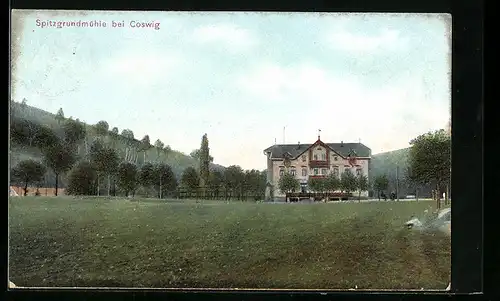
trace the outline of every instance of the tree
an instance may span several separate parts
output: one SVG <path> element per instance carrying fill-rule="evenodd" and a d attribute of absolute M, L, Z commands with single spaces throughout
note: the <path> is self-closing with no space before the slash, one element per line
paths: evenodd
<path fill-rule="evenodd" d="M 251 194 L 255 199 L 256 200 L 260 199 L 263 194 L 265 190 L 265 183 L 266 182 L 262 183 L 261 172 L 257 170 L 253 169 L 251 170 L 246 170 L 244 174 L 244 189 L 243 189 L 245 194 Z"/>
<path fill-rule="evenodd" d="M 153 184 L 158 192 L 160 200 L 164 197 L 166 192 L 171 192 L 175 190 L 177 186 L 177 181 L 173 172 L 170 166 L 163 163 L 161 163 L 154 166 L 154 171 Z"/>
<path fill-rule="evenodd" d="M 134 139 L 134 134 L 132 130 L 128 129 L 124 129 L 123 131 L 122 129 L 121 136 L 123 136 L 125 139 L 132 140 Z"/>
<path fill-rule="evenodd" d="M 134 133 L 129 129 L 123 129 L 121 135 L 125 141 L 126 148 L 125 149 L 125 153 L 124 160 L 128 162 L 132 161 L 132 153 L 134 142 L 135 144 Z"/>
<path fill-rule="evenodd" d="M 409 157 L 409 163 L 412 173 L 412 178 L 420 184 L 434 184 L 437 192 L 436 195 L 437 208 L 440 209 L 440 199 L 439 195 L 443 185 L 447 187 L 451 176 L 451 137 L 444 129 L 433 132 L 430 132 L 419 136 L 410 142 L 411 147 Z"/>
<path fill-rule="evenodd" d="M 57 136 L 54 132 L 54 131 L 49 128 L 44 126 L 40 126 L 36 136 L 33 142 L 33 144 L 37 147 L 42 151 L 59 142 L 59 138 Z"/>
<path fill-rule="evenodd" d="M 129 162 L 123 162 L 118 166 L 117 178 L 117 182 L 118 188 L 124 192 L 126 197 L 128 197 L 130 192 L 135 191 L 138 181 L 137 179 L 138 175 L 137 166 Z"/>
<path fill-rule="evenodd" d="M 308 188 L 313 191 L 316 192 L 322 192 L 326 190 L 326 178 L 322 178 L 310 177 L 308 180 Z"/>
<path fill-rule="evenodd" d="M 294 191 L 299 189 L 300 187 L 300 182 L 296 179 L 294 175 L 293 175 L 289 172 L 285 172 L 280 178 L 278 183 L 278 187 L 281 192 L 284 193 L 294 192 Z"/>
<path fill-rule="evenodd" d="M 342 173 L 341 178 L 341 187 L 345 192 L 349 194 L 357 189 L 357 183 L 355 175 L 348 169 L 347 169 Z"/>
<path fill-rule="evenodd" d="M 90 163 L 85 161 L 81 161 L 74 166 L 69 173 L 68 178 L 68 183 L 66 193 L 70 195 L 93 195 L 93 186 L 96 180 L 97 175 L 93 167 Z"/>
<path fill-rule="evenodd" d="M 24 110 L 26 110 L 27 106 L 27 99 L 25 98 L 23 98 L 21 104 L 21 108 Z"/>
<path fill-rule="evenodd" d="M 209 165 L 211 161 L 209 151 L 209 144 L 207 136 L 207 134 L 203 134 L 199 155 L 199 168 L 200 172 L 201 186 L 205 186 L 208 182 L 209 178 Z"/>
<path fill-rule="evenodd" d="M 105 137 L 108 133 L 109 129 L 109 125 L 106 121 L 102 120 L 101 120 L 93 127 L 95 127 L 95 131 L 98 136 Z"/>
<path fill-rule="evenodd" d="M 140 147 L 143 152 L 144 156 L 144 159 L 143 164 L 146 163 L 146 153 L 151 147 L 149 135 L 146 135 L 142 138 Z"/>
<path fill-rule="evenodd" d="M 209 175 L 209 179 L 208 184 L 211 189 L 215 194 L 217 197 L 219 193 L 219 191 L 224 182 L 224 175 L 221 171 L 217 170 L 212 170 Z"/>
<path fill-rule="evenodd" d="M 361 199 L 361 193 L 362 191 L 366 191 L 368 188 L 368 179 L 365 174 L 360 173 L 356 178 L 356 184 L 358 191 L 358 201 L 362 200 Z"/>
<path fill-rule="evenodd" d="M 103 160 L 103 168 L 102 172 L 108 177 L 108 196 L 110 195 L 111 185 L 111 179 L 117 173 L 120 160 L 118 155 L 115 149 L 110 147 L 105 147 L 102 151 L 102 156 L 101 160 Z"/>
<path fill-rule="evenodd" d="M 341 186 L 340 179 L 334 173 L 330 173 L 326 178 L 324 184 L 324 189 L 328 192 L 334 192 L 341 188 Z"/>
<path fill-rule="evenodd" d="M 149 194 L 149 190 L 151 187 L 155 182 L 155 170 L 154 166 L 150 163 L 146 163 L 140 168 L 138 178 L 139 183 L 146 191 L 146 196 L 150 195 Z"/>
<path fill-rule="evenodd" d="M 64 132 L 65 142 L 71 145 L 73 145 L 77 144 L 85 138 L 86 134 L 86 130 L 84 124 L 80 122 L 68 119 L 64 124 L 63 127 Z"/>
<path fill-rule="evenodd" d="M 386 175 L 384 174 L 375 177 L 373 183 L 373 189 L 377 191 L 378 199 L 380 202 L 380 192 L 383 191 L 387 190 L 387 189 L 389 185 L 389 181 Z"/>
<path fill-rule="evenodd" d="M 105 172 L 107 168 L 107 163 L 105 159 L 105 148 L 103 144 L 100 139 L 95 139 L 91 145 L 89 154 L 91 163 L 96 172 L 97 190 L 97 195 L 100 196 L 100 181 L 101 177 Z"/>
<path fill-rule="evenodd" d="M 55 176 L 55 195 L 58 196 L 58 190 L 59 176 L 67 172 L 72 167 L 76 160 L 74 153 L 68 145 L 63 143 L 58 143 L 46 149 L 44 153 L 44 157 L 47 168 L 48 167 L 54 172 Z"/>
<path fill-rule="evenodd" d="M 56 120 L 59 125 L 64 119 L 65 119 L 63 110 L 64 109 L 60 108 L 57 113 L 55 117 Z"/>
<path fill-rule="evenodd" d="M 239 196 L 241 196 L 241 192 L 244 179 L 244 173 L 243 169 L 239 166 L 235 165 L 231 165 L 224 170 L 224 182 L 226 187 L 230 192 L 231 190 L 231 195 L 234 195 L 234 192 L 238 192 L 239 190 Z"/>
<path fill-rule="evenodd" d="M 157 139 L 154 144 L 154 146 L 157 152 L 157 158 L 159 158 L 161 152 L 163 152 L 164 143 L 159 139 Z"/>
<path fill-rule="evenodd" d="M 40 181 L 42 180 L 46 172 L 46 168 L 40 162 L 30 159 L 24 160 L 19 162 L 11 171 L 11 175 L 14 181 L 24 184 L 24 196 L 27 196 L 28 188 L 29 184 Z"/>
<path fill-rule="evenodd" d="M 182 174 L 181 181 L 182 184 L 190 191 L 196 190 L 198 188 L 199 182 L 199 176 L 195 168 L 191 167 L 187 167 Z"/>
<path fill-rule="evenodd" d="M 200 160 L 201 153 L 200 149 L 197 149 L 193 150 L 190 154 L 191 157 L 196 160 Z M 213 157 L 209 155 L 209 161 L 212 163 L 214 159 Z"/>

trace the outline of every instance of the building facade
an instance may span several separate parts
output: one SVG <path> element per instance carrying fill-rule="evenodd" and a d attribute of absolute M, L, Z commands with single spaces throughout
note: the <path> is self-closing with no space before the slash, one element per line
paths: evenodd
<path fill-rule="evenodd" d="M 279 191 L 278 184 L 280 178 L 287 170 L 299 180 L 302 192 L 310 192 L 307 186 L 309 178 L 316 177 L 326 177 L 332 173 L 339 177 L 344 171 L 349 170 L 355 175 L 364 174 L 368 179 L 370 167 L 371 149 L 360 143 L 323 143 L 319 136 L 317 141 L 312 144 L 290 144 L 274 145 L 264 150 L 267 160 L 267 180 L 266 199 L 280 199 L 285 197 L 285 193 Z M 362 191 L 361 196 L 368 196 L 368 191 Z"/>

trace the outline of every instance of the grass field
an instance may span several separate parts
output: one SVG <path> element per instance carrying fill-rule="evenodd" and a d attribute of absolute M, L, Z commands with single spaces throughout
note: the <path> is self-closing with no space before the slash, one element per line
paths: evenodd
<path fill-rule="evenodd" d="M 10 238 L 9 277 L 17 286 L 118 287 L 292 288 L 344 289 L 357 287 L 361 289 L 445 289 L 450 281 L 450 238 L 441 232 L 422 232 L 405 229 L 402 225 L 412 215 L 422 215 L 434 202 L 390 202 L 319 204 L 275 204 L 156 201 L 143 200 L 135 201 L 121 199 L 18 197 L 9 200 Z"/>

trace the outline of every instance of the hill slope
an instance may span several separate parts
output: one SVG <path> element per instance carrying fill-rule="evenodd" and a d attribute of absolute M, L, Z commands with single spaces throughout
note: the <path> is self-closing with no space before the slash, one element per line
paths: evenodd
<path fill-rule="evenodd" d="M 369 176 L 371 183 L 375 177 L 385 174 L 389 180 L 389 186 L 388 191 L 396 191 L 396 179 L 399 179 L 399 195 L 402 196 L 415 193 L 415 189 L 406 183 L 406 171 L 409 165 L 409 159 L 410 147 L 393 151 L 380 153 L 372 155 L 371 164 L 371 168 Z M 420 185 L 418 188 L 418 194 L 422 197 L 430 197 L 432 188 Z"/>
<path fill-rule="evenodd" d="M 130 139 L 110 132 L 105 136 L 100 138 L 108 145 L 114 148 L 118 153 L 122 159 L 133 162 L 140 166 L 145 162 L 154 162 L 169 164 L 177 178 L 179 179 L 184 169 L 188 167 L 193 167 L 198 169 L 198 161 L 192 157 L 175 150 L 165 149 L 158 149 L 153 146 L 144 153 L 140 148 L 140 141 L 136 139 Z M 32 106 L 11 101 L 11 123 L 13 119 L 22 120 L 28 120 L 32 122 L 49 128 L 59 136 L 63 136 L 62 122 L 57 119 L 55 114 L 43 110 Z M 14 166 L 19 162 L 26 159 L 32 159 L 42 161 L 42 154 L 38 148 L 17 144 L 11 141 L 10 148 L 10 166 Z M 95 126 L 83 123 L 86 129 L 86 137 L 78 147 L 78 153 L 79 157 L 84 157 L 91 143 L 98 137 Z M 53 175 L 49 171 L 44 184 L 53 186 Z M 211 164 L 212 169 L 224 170 L 223 166 L 215 164 Z M 65 180 L 63 176 L 61 183 L 63 188 L 65 185 Z M 112 125 L 109 126 L 111 131 Z"/>

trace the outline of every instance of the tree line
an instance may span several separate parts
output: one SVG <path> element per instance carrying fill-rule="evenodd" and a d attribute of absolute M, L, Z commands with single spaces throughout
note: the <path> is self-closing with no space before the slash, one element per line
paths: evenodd
<path fill-rule="evenodd" d="M 159 139 L 151 146 L 148 134 L 140 142 L 140 149 L 143 153 L 142 165 L 137 163 L 138 152 L 133 153 L 127 148 L 123 154 L 116 150 L 114 139 L 106 139 L 112 135 L 118 135 L 118 129 L 114 128 L 110 131 L 107 121 L 100 121 L 91 128 L 97 136 L 91 141 L 87 141 L 87 128 L 83 122 L 69 118 L 65 118 L 61 108 L 55 117 L 60 125 L 60 132 L 32 121 L 12 116 L 10 126 L 11 143 L 36 148 L 42 153 L 42 160 L 29 159 L 21 161 L 11 169 L 11 183 L 23 185 L 25 196 L 29 185 L 33 184 L 39 187 L 47 172 L 52 171 L 54 178 L 55 195 L 58 194 L 60 176 L 67 175 L 66 195 L 114 195 L 135 196 L 137 192 L 147 197 L 154 196 L 159 198 L 192 196 L 196 192 L 203 191 L 204 195 L 223 196 L 233 198 L 242 198 L 250 195 L 257 200 L 263 198 L 265 187 L 265 173 L 257 170 L 244 170 L 238 166 L 230 166 L 221 171 L 210 167 L 213 158 L 209 153 L 207 134 L 202 137 L 202 143 L 195 156 L 200 168 L 186 167 L 178 180 L 170 165 L 146 157 L 146 151 L 154 146 L 158 152 L 169 151 L 170 147 L 166 147 Z M 133 140 L 133 132 L 125 129 L 120 135 Z"/>

